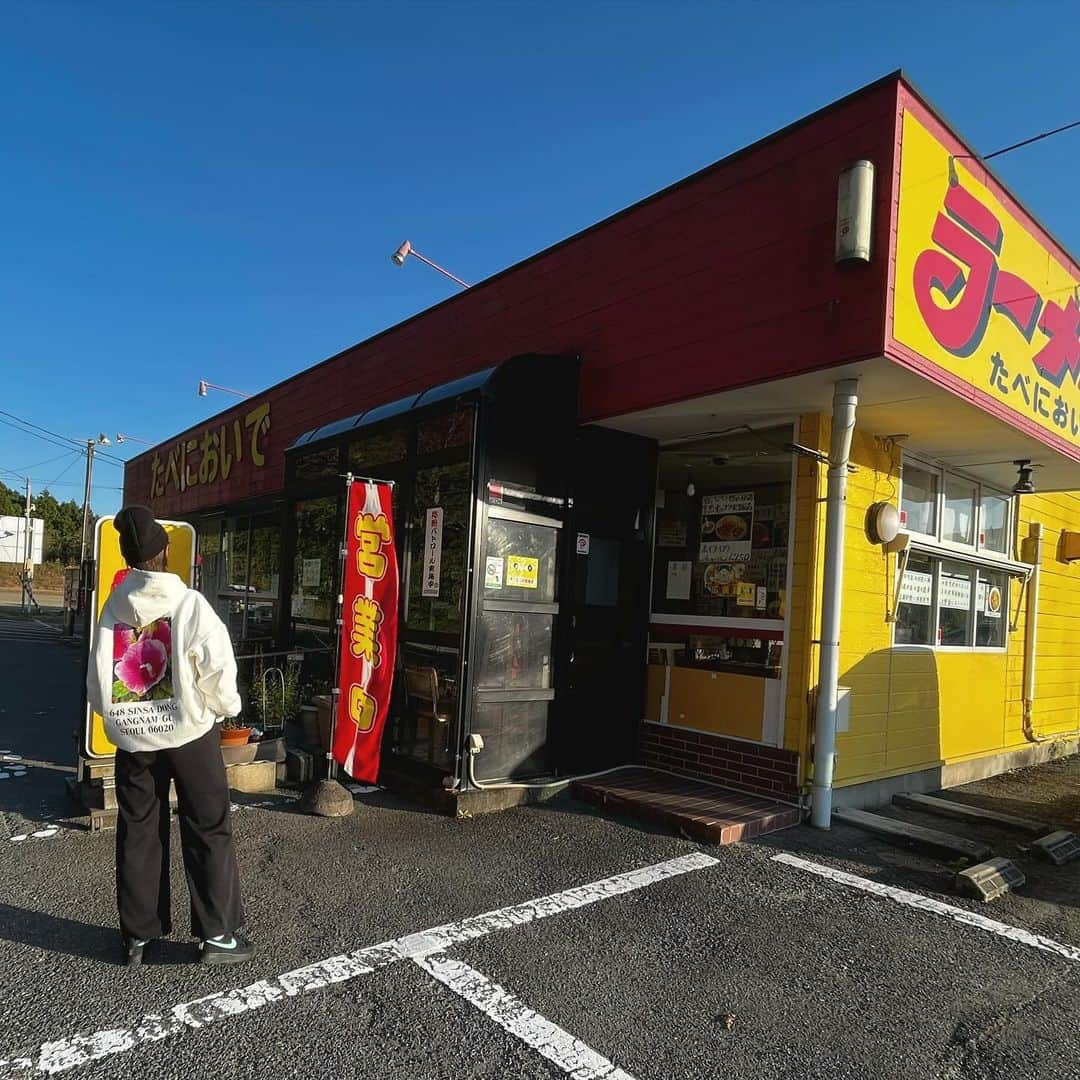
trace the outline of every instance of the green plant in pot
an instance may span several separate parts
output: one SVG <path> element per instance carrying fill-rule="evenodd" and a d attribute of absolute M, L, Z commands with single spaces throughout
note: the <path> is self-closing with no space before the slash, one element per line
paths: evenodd
<path fill-rule="evenodd" d="M 256 661 L 251 685 L 248 694 L 248 711 L 255 723 L 270 735 L 283 733 L 285 723 L 296 718 L 303 698 L 303 687 L 301 681 L 301 663 L 292 660 L 281 667 L 267 667 L 261 655 Z"/>

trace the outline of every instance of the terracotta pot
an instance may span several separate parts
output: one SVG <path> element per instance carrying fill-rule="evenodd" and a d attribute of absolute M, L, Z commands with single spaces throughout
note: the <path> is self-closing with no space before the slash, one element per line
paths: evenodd
<path fill-rule="evenodd" d="M 238 746 L 245 745 L 250 739 L 252 732 L 251 727 L 241 727 L 237 728 L 223 728 L 221 732 L 221 746 Z"/>

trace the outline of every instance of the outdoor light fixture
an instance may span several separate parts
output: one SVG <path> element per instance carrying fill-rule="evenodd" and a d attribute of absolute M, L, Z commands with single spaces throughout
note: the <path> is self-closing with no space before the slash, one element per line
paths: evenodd
<path fill-rule="evenodd" d="M 692 497 L 695 495 L 696 491 L 695 485 L 693 479 L 692 473 L 688 468 L 688 482 L 686 490 L 687 497 Z"/>
<path fill-rule="evenodd" d="M 391 260 L 395 266 L 402 267 L 409 255 L 413 256 L 452 280 L 463 288 L 470 288 L 469 284 L 437 264 L 414 249 L 410 242 L 406 239 L 391 256 Z"/>
<path fill-rule="evenodd" d="M 135 442 L 150 446 L 155 444 L 147 440 L 121 433 L 116 433 L 116 440 L 117 444 L 122 444 L 129 441 Z"/>
<path fill-rule="evenodd" d="M 248 398 L 252 395 L 237 390 L 214 384 L 205 380 L 199 380 L 198 385 L 198 396 L 206 397 L 209 389 L 232 394 L 241 398 Z"/>
<path fill-rule="evenodd" d="M 1012 489 L 1014 494 L 1029 494 L 1034 492 L 1035 488 L 1033 480 L 1033 467 L 1030 459 L 1023 459 L 1012 462 L 1016 465 L 1018 472 L 1018 478 Z"/>

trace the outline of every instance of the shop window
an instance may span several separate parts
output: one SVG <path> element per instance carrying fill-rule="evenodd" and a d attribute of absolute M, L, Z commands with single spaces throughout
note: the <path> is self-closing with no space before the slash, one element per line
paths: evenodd
<path fill-rule="evenodd" d="M 452 766 L 454 751 L 452 744 L 459 704 L 458 667 L 458 650 L 417 643 L 406 643 L 401 646 L 401 673 L 397 679 L 396 699 L 398 704 L 390 718 L 390 744 L 394 752 L 431 766 L 447 769 Z"/>
<path fill-rule="evenodd" d="M 296 535 L 296 548 L 293 566 L 290 614 L 294 644 L 303 647 L 328 646 L 340 558 L 338 553 L 343 531 L 343 521 L 337 497 L 329 497 L 299 502 L 294 507 Z"/>
<path fill-rule="evenodd" d="M 936 536 L 937 526 L 937 512 L 939 477 L 937 473 L 913 464 L 905 463 L 903 471 L 903 485 L 900 509 L 902 523 L 910 532 Z"/>
<path fill-rule="evenodd" d="M 1006 643 L 1006 621 L 1008 617 L 1008 577 L 1002 573 L 980 569 L 978 573 L 978 582 L 976 591 L 975 622 L 975 646 L 985 648 L 1004 648 Z"/>
<path fill-rule="evenodd" d="M 470 466 L 467 461 L 455 465 L 441 466 L 419 470 L 416 475 L 413 499 L 411 555 L 406 626 L 411 631 L 459 635 L 463 613 L 470 503 Z"/>
<path fill-rule="evenodd" d="M 942 562 L 939 568 L 938 591 L 938 643 L 945 646 L 970 646 L 972 642 L 972 620 L 975 571 L 974 567 L 951 562 Z"/>
<path fill-rule="evenodd" d="M 313 450 L 295 456 L 293 466 L 295 479 L 306 480 L 333 477 L 340 473 L 340 454 L 337 446 Z"/>
<path fill-rule="evenodd" d="M 421 456 L 429 456 L 443 453 L 449 450 L 468 448 L 471 442 L 474 410 L 470 407 L 456 410 L 422 421 L 417 427 L 417 453 Z"/>
<path fill-rule="evenodd" d="M 932 645 L 934 629 L 933 609 L 934 583 L 934 565 L 930 557 L 915 553 L 909 557 L 897 608 L 894 640 L 896 644 L 911 645 Z"/>
<path fill-rule="evenodd" d="M 948 648 L 1005 648 L 1010 575 L 1019 572 L 1015 564 L 1005 563 L 1011 547 L 1014 499 L 1008 494 L 927 462 L 905 460 L 902 472 L 901 505 L 907 530 L 916 534 L 897 605 L 894 643 L 900 645 L 938 645 Z"/>
<path fill-rule="evenodd" d="M 406 428 L 400 427 L 395 429 L 368 434 L 351 443 L 348 450 L 348 462 L 350 471 L 358 474 L 373 470 L 381 466 L 396 464 L 405 461 L 408 449 L 408 434 Z"/>
<path fill-rule="evenodd" d="M 978 483 L 961 475 L 919 461 L 905 460 L 902 470 L 900 503 L 902 526 L 906 531 L 926 537 L 945 545 L 976 550 L 980 549 L 1007 555 L 1010 547 L 1013 499 L 1009 494 Z"/>
<path fill-rule="evenodd" d="M 946 473 L 944 489 L 944 509 L 942 523 L 942 539 L 946 542 L 969 546 L 975 542 L 975 512 L 978 494 L 977 486 L 961 478 Z"/>
<path fill-rule="evenodd" d="M 783 619 L 787 588 L 790 482 L 770 484 L 696 487 L 692 496 L 684 488 L 665 488 L 657 517 L 653 591 L 653 613 L 742 620 Z M 790 457 L 778 464 L 778 472 L 790 475 Z"/>
<path fill-rule="evenodd" d="M 893 642 L 898 645 L 938 645 L 948 648 L 974 647 L 1004 649 L 1006 641 L 1010 578 L 1005 572 L 970 563 L 940 558 L 916 550 L 909 558 L 900 593 Z"/>
<path fill-rule="evenodd" d="M 222 532 L 222 560 L 218 582 L 217 609 L 219 614 L 226 623 L 232 640 L 237 642 L 243 639 L 248 584 L 249 558 L 249 518 L 227 519 Z"/>
<path fill-rule="evenodd" d="M 1009 534 L 1008 530 L 1011 501 L 1009 497 L 984 491 L 981 504 L 980 546 L 988 550 L 1002 554 L 1009 554 Z"/>

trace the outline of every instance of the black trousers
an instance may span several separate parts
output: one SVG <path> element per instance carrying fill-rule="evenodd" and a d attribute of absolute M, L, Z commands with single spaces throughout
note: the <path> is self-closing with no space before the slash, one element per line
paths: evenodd
<path fill-rule="evenodd" d="M 229 934 L 241 926 L 244 919 L 232 833 L 229 792 L 220 747 L 220 730 L 216 724 L 206 735 L 179 748 L 147 752 L 116 751 L 116 794 L 119 808 L 116 853 L 117 897 L 121 930 L 128 937 L 149 940 L 171 933 L 171 911 L 169 854 L 170 832 L 169 785 L 174 780 L 178 801 L 181 846 L 191 904 L 192 935 L 202 939 Z"/>

